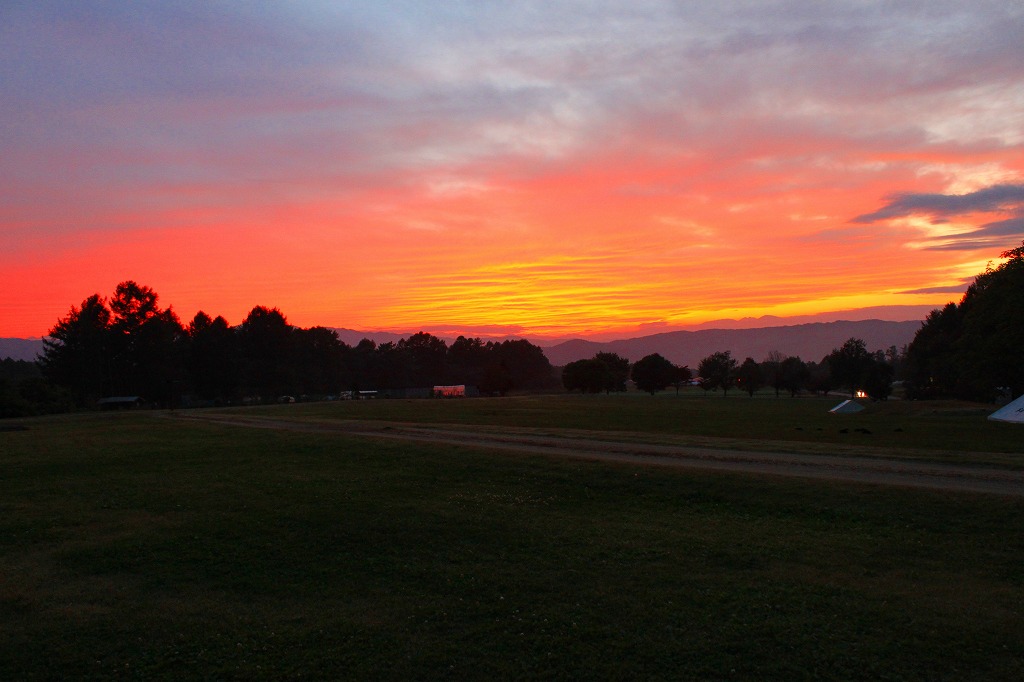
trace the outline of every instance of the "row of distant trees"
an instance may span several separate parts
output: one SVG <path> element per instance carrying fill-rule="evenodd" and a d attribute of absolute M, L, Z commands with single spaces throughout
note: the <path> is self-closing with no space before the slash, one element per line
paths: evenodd
<path fill-rule="evenodd" d="M 739 365 L 729 351 L 715 352 L 700 361 L 695 382 L 706 391 L 722 390 L 724 396 L 732 389 L 742 390 L 751 395 L 765 387 L 774 388 L 776 395 L 786 392 L 793 396 L 806 390 L 826 395 L 834 390 L 845 389 L 853 395 L 861 389 L 873 400 L 886 400 L 891 393 L 893 381 L 905 355 L 892 346 L 886 351 L 869 352 L 863 340 L 852 338 L 817 363 L 773 351 L 760 363 L 749 357 Z M 625 391 L 627 380 L 631 378 L 638 389 L 653 394 L 673 386 L 676 390 L 694 380 L 693 373 L 687 366 L 677 366 L 656 352 L 633 363 L 614 353 L 601 352 L 589 359 L 572 362 L 565 366 L 562 375 L 563 385 L 567 390 L 588 393 Z"/>
<path fill-rule="evenodd" d="M 736 388 L 751 393 L 766 385 L 794 395 L 803 389 L 825 394 L 837 389 L 862 390 L 875 399 L 888 397 L 894 377 L 902 381 L 907 399 L 955 398 L 984 401 L 1012 398 L 1024 394 L 1024 243 L 1019 247 L 1000 253 L 1004 262 L 977 275 L 961 300 L 930 312 L 910 344 L 899 352 L 895 347 L 870 353 L 860 339 L 851 339 L 817 363 L 772 353 L 760 363 L 748 357 L 738 366 L 728 351 L 715 353 L 702 360 L 697 370 L 701 386 L 708 390 Z M 562 381 L 568 390 L 622 390 L 624 372 L 631 372 L 638 388 L 659 390 L 683 382 L 691 370 L 675 367 L 659 356 L 645 358 L 630 367 L 620 358 L 599 356 L 567 366 Z M 647 377 L 651 367 L 659 368 L 652 384 Z"/>
<path fill-rule="evenodd" d="M 366 338 L 354 347 L 341 342 L 335 331 L 324 327 L 301 328 L 292 326 L 278 309 L 255 306 L 240 324 L 232 327 L 224 318 L 200 312 L 184 325 L 171 308 L 160 308 L 158 295 L 150 288 L 130 281 L 120 283 L 109 301 L 95 294 L 74 308 L 51 329 L 40 364 L 45 377 L 69 390 L 76 405 L 92 405 L 102 396 L 139 396 L 153 404 L 171 406 L 187 396 L 204 401 L 234 402 L 246 398 L 272 400 L 283 395 L 325 396 L 347 390 L 378 390 L 453 384 L 473 384 L 486 393 L 504 394 L 511 390 L 550 387 L 557 379 L 542 349 L 524 340 L 489 342 L 461 336 L 449 346 L 443 340 L 423 332 L 393 343 L 376 344 Z"/>
<path fill-rule="evenodd" d="M 294 328 L 279 310 L 257 305 L 238 326 L 200 311 L 185 325 L 170 307 L 162 309 L 155 291 L 131 281 L 120 283 L 109 300 L 95 294 L 76 306 L 51 329 L 40 362 L 0 361 L 0 416 L 64 411 L 74 406 L 92 406 L 100 396 L 137 395 L 154 404 L 172 405 L 186 396 L 209 401 L 235 402 L 245 396 L 272 399 L 281 395 L 326 395 L 343 390 L 367 390 L 457 384 L 477 385 L 484 393 L 503 394 L 514 389 L 552 388 L 559 382 L 541 349 L 525 341 L 486 342 L 462 336 L 450 345 L 426 333 L 379 346 L 368 339 L 349 347 L 330 328 Z M 1024 244 L 1000 255 L 1007 261 L 978 275 L 960 301 L 931 312 L 907 349 L 869 352 L 860 339 L 851 339 L 817 363 L 773 352 L 760 362 L 748 357 L 740 364 L 726 350 L 702 359 L 695 372 L 653 354 L 633 363 L 610 352 L 566 365 L 560 378 L 569 391 L 624 391 L 628 379 L 649 393 L 684 385 L 696 374 L 704 390 L 739 390 L 751 393 L 765 387 L 795 395 L 801 391 L 865 390 L 872 398 L 887 398 L 894 377 L 904 380 L 908 398 L 954 397 L 981 400 L 1024 394 Z"/>
<path fill-rule="evenodd" d="M 54 384 L 43 377 L 41 370 L 37 363 L 9 358 L 0 359 L 0 418 L 15 417 L 67 412 L 72 410 L 74 406 L 70 393 L 65 389 Z"/>

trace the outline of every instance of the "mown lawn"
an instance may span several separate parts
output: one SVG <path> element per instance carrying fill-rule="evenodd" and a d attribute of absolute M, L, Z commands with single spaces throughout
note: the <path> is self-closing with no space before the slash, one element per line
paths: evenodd
<path fill-rule="evenodd" d="M 27 431 L 0 432 L 0 679 L 433 679 L 1024 679 L 1024 501 L 1018 499 L 698 473 L 355 439 L 339 435 L 290 433 L 176 422 L 140 413 L 31 420 Z M 464 401 L 463 411 L 495 409 L 485 401 Z M 583 424 L 597 418 L 582 409 L 571 418 Z"/>
<path fill-rule="evenodd" d="M 994 406 L 950 401 L 916 402 L 895 400 L 877 403 L 862 401 L 866 409 L 854 415 L 833 415 L 828 410 L 845 398 L 777 398 L 765 394 L 750 397 L 731 391 L 728 397 L 692 389 L 677 398 L 671 391 L 653 396 L 642 394 L 520 396 L 507 398 L 414 400 L 371 400 L 267 406 L 248 409 L 255 413 L 295 419 L 367 419 L 418 422 L 578 429 L 750 440 L 765 443 L 835 444 L 850 447 L 928 450 L 945 455 L 940 459 L 956 459 L 956 453 L 971 453 L 962 458 L 964 462 L 984 462 L 1024 467 L 1024 429 L 1019 425 L 987 421 Z M 978 457 L 976 453 L 1004 453 L 1007 457 Z"/>

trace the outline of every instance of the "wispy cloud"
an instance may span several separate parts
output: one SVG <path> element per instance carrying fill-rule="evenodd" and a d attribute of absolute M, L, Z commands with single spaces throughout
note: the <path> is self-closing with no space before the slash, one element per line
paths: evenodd
<path fill-rule="evenodd" d="M 1000 211 L 1020 211 L 1024 206 L 1024 184 L 1003 184 L 989 187 L 968 193 L 956 195 L 933 193 L 898 193 L 888 197 L 889 201 L 884 207 L 874 212 L 855 217 L 851 222 L 860 223 L 872 223 L 881 220 L 910 215 L 924 215 L 936 218 L 944 218 L 972 213 L 984 213 Z"/>
<path fill-rule="evenodd" d="M 926 249 L 944 251 L 961 251 L 1000 247 L 1024 238 L 1024 184 L 1000 184 L 961 194 L 921 193 L 901 193 L 890 196 L 888 204 L 874 212 L 857 216 L 851 222 L 865 224 L 910 216 L 922 216 L 928 218 L 933 225 L 947 223 L 950 218 L 974 214 L 988 214 L 997 213 L 1008 214 L 1013 217 L 981 223 L 977 228 L 962 232 L 931 237 Z"/>
<path fill-rule="evenodd" d="M 963 293 L 966 289 L 968 285 L 966 284 L 960 284 L 962 285 L 927 287 L 897 292 L 901 294 L 916 295 L 928 294 Z"/>

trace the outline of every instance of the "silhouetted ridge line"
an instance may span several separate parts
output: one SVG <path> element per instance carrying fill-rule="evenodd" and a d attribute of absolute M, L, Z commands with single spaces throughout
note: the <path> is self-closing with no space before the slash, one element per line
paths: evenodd
<path fill-rule="evenodd" d="M 741 329 L 716 329 L 664 332 L 646 336 L 607 342 L 597 342 L 580 339 L 571 340 L 543 349 L 552 364 L 558 366 L 590 357 L 599 352 L 615 353 L 634 361 L 656 352 L 676 364 L 695 367 L 703 357 L 718 351 L 731 351 L 733 356 L 741 360 L 748 356 L 760 361 L 773 350 L 812 361 L 818 361 L 852 337 L 863 339 L 868 348 L 876 349 L 894 346 L 900 348 L 910 342 L 921 325 L 920 321 L 893 322 L 877 320 L 808 323 L 799 325 Z"/>

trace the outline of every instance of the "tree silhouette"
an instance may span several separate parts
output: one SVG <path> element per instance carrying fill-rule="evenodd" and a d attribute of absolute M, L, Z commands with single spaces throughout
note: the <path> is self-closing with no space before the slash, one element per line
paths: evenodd
<path fill-rule="evenodd" d="M 563 385 L 569 392 L 578 390 L 584 393 L 601 393 L 611 381 L 608 365 L 595 358 L 589 358 L 568 363 L 563 369 L 562 376 Z"/>
<path fill-rule="evenodd" d="M 540 347 L 522 339 L 516 340 L 507 340 L 500 343 L 489 343 L 489 364 L 504 365 L 508 371 L 512 389 L 535 389 L 549 387 L 553 384 L 552 366 Z"/>
<path fill-rule="evenodd" d="M 263 306 L 255 306 L 239 327 L 239 345 L 241 354 L 242 386 L 247 395 L 258 396 L 264 400 L 273 400 L 293 388 L 293 373 L 290 364 L 292 345 L 292 328 L 282 313 L 276 308 L 271 309 Z"/>
<path fill-rule="evenodd" d="M 43 343 L 44 349 L 40 364 L 45 376 L 55 383 L 69 389 L 76 404 L 80 406 L 91 405 L 110 391 L 109 351 L 111 314 L 104 301 L 97 293 L 82 301 L 81 307 L 72 307 L 66 317 L 60 319 L 50 331 Z"/>
<path fill-rule="evenodd" d="M 291 361 L 294 380 L 293 392 L 303 395 L 313 395 L 322 396 L 339 393 L 343 384 L 348 384 L 350 380 L 344 358 L 346 347 L 339 339 L 336 331 L 318 326 L 305 329 L 297 329 L 293 330 L 292 347 L 293 356 Z"/>
<path fill-rule="evenodd" d="M 45 378 L 38 363 L 34 362 L 5 358 L 0 360 L 0 418 L 22 417 L 71 411 L 75 406 L 69 391 L 56 386 Z"/>
<path fill-rule="evenodd" d="M 505 396 L 514 386 L 514 381 L 510 370 L 503 360 L 494 358 L 487 365 L 483 370 L 479 386 L 479 390 L 484 394 Z"/>
<path fill-rule="evenodd" d="M 957 357 L 957 349 L 962 330 L 962 313 L 956 304 L 951 302 L 942 308 L 931 311 L 908 347 L 906 372 L 908 398 L 931 398 L 959 393 L 960 379 L 960 364 Z"/>
<path fill-rule="evenodd" d="M 808 362 L 807 367 L 809 375 L 807 387 L 816 393 L 819 393 L 827 397 L 830 392 L 834 389 L 834 384 L 828 362 L 823 360 L 821 363 Z"/>
<path fill-rule="evenodd" d="M 445 384 L 449 382 L 447 363 L 448 348 L 444 341 L 430 334 L 423 332 L 419 332 L 406 339 L 401 339 L 398 343 L 396 348 L 399 353 L 405 354 L 409 372 L 407 382 L 407 386 L 425 387 Z"/>
<path fill-rule="evenodd" d="M 589 359 L 577 361 L 568 364 L 563 368 L 562 379 L 563 386 L 570 391 L 579 390 L 586 393 L 609 392 L 624 392 L 626 388 L 626 382 L 630 375 L 630 364 L 628 360 L 615 353 L 607 352 L 599 352 Z"/>
<path fill-rule="evenodd" d="M 652 395 L 663 390 L 674 383 L 679 376 L 678 368 L 658 353 L 653 353 L 642 358 L 632 365 L 631 376 L 638 389 L 648 392 Z"/>
<path fill-rule="evenodd" d="M 758 363 L 748 356 L 736 371 L 736 384 L 742 390 L 747 392 L 750 397 L 763 385 L 763 378 L 761 368 Z"/>
<path fill-rule="evenodd" d="M 774 388 L 776 397 L 779 397 L 780 392 L 783 388 L 783 382 L 781 370 L 781 365 L 786 357 L 781 351 L 775 350 L 771 350 L 761 364 L 762 376 L 766 383 Z"/>
<path fill-rule="evenodd" d="M 676 394 L 678 396 L 680 388 L 690 382 L 692 378 L 692 371 L 685 365 L 683 366 L 674 366 L 671 385 L 675 388 Z"/>
<path fill-rule="evenodd" d="M 606 393 L 615 392 L 622 392 L 626 391 L 626 382 L 630 375 L 630 364 L 627 358 L 624 358 L 615 353 L 609 352 L 599 352 L 593 358 L 607 367 L 606 382 L 604 389 Z"/>
<path fill-rule="evenodd" d="M 731 356 L 731 351 L 720 351 L 712 354 L 701 360 L 698 369 L 698 373 L 703 380 L 702 386 L 706 386 L 706 390 L 714 390 L 722 387 L 723 395 L 727 395 L 728 390 L 735 384 L 736 361 Z"/>
<path fill-rule="evenodd" d="M 132 375 L 124 385 L 130 387 L 128 394 L 143 396 L 153 404 L 166 407 L 172 406 L 178 402 L 186 349 L 186 339 L 184 330 L 177 316 L 171 308 L 157 312 L 145 319 L 134 334 Z"/>
<path fill-rule="evenodd" d="M 377 357 L 376 353 L 377 345 L 373 340 L 364 338 L 355 346 L 345 352 L 348 367 L 351 378 L 348 389 L 352 391 L 354 398 L 358 398 L 360 390 L 370 390 L 370 386 L 377 386 L 375 379 L 377 372 Z"/>
<path fill-rule="evenodd" d="M 791 356 L 784 359 L 778 368 L 779 378 L 779 384 L 783 389 L 790 392 L 791 397 L 795 397 L 802 390 L 807 387 L 810 379 L 810 371 L 806 363 L 796 356 Z"/>
<path fill-rule="evenodd" d="M 190 386 L 200 398 L 205 400 L 230 401 L 236 398 L 239 387 L 239 348 L 238 337 L 222 315 L 212 319 L 204 311 L 198 311 L 187 327 L 186 334 L 188 338 L 187 371 Z"/>
<path fill-rule="evenodd" d="M 158 296 L 153 289 L 129 280 L 118 284 L 110 301 L 111 317 L 108 356 L 112 372 L 112 392 L 127 396 L 141 396 L 154 404 L 170 405 L 173 396 L 175 380 L 179 378 L 184 330 L 172 309 L 161 310 L 158 304 Z"/>
<path fill-rule="evenodd" d="M 855 338 L 849 338 L 839 349 L 835 349 L 825 358 L 830 367 L 831 375 L 838 385 L 848 387 L 852 398 L 855 397 L 857 390 L 862 388 L 868 373 L 874 362 L 873 358 L 866 348 L 863 340 Z"/>
<path fill-rule="evenodd" d="M 1002 253 L 1001 258 L 1009 259 L 994 269 L 990 267 L 983 273 L 977 276 L 965 294 L 959 306 L 962 321 L 960 334 L 954 345 L 956 358 L 962 369 L 960 393 L 963 397 L 993 399 L 999 387 L 1006 387 L 1014 397 L 1024 392 L 1024 244 L 1023 246 Z"/>
<path fill-rule="evenodd" d="M 158 296 L 152 288 L 140 285 L 133 281 L 129 280 L 118 284 L 110 301 L 110 308 L 113 315 L 112 320 L 114 331 L 129 336 L 136 332 L 142 325 L 146 321 L 160 312 L 158 305 Z"/>
<path fill-rule="evenodd" d="M 882 352 L 880 351 L 864 376 L 863 387 L 869 398 L 873 400 L 887 400 L 892 391 L 892 383 L 895 369 L 885 360 Z"/>
<path fill-rule="evenodd" d="M 451 372 L 452 383 L 481 386 L 484 370 L 488 364 L 489 350 L 479 338 L 468 338 L 460 336 L 448 347 L 447 362 Z"/>

